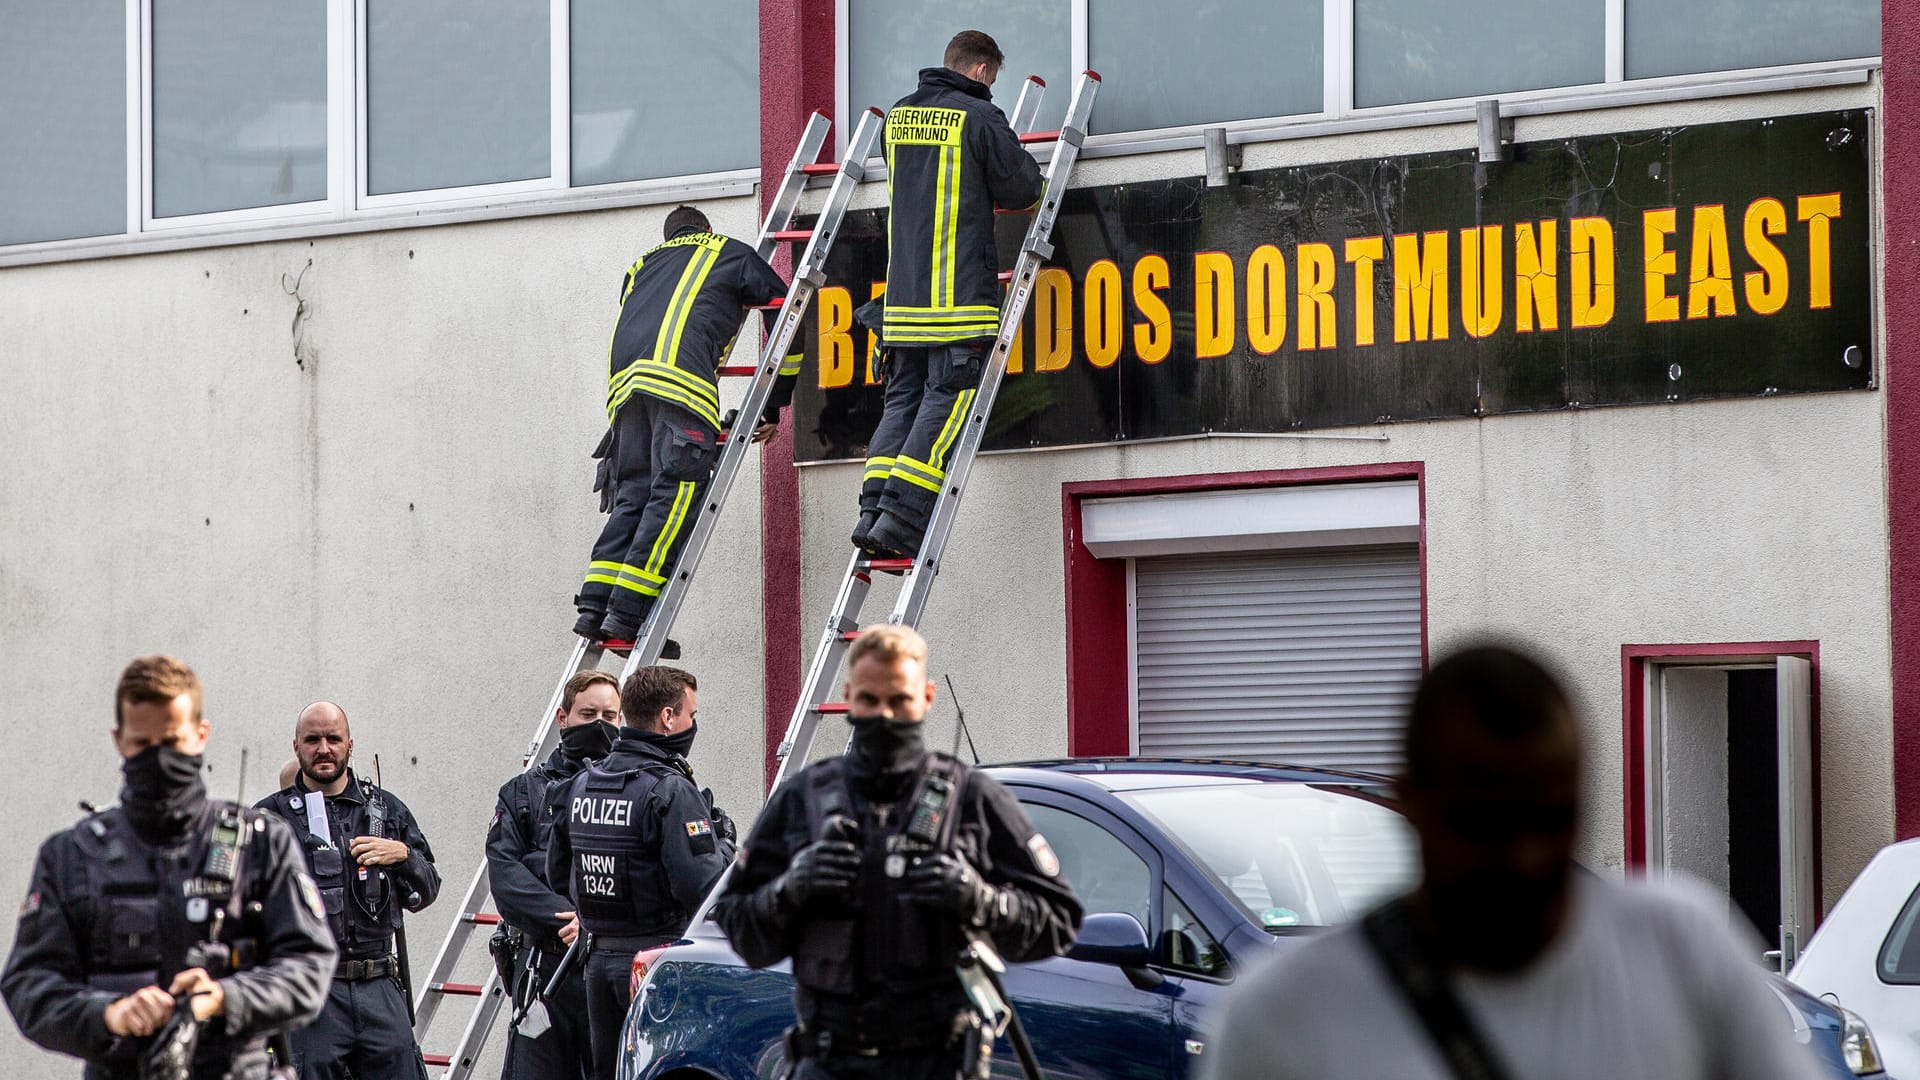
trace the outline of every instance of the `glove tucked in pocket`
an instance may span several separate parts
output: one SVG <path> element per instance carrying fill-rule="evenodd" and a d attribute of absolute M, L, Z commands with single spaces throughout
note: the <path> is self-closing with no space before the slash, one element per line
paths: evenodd
<path fill-rule="evenodd" d="M 610 511 L 614 495 L 613 488 L 613 463 L 615 458 L 616 428 L 610 425 L 591 455 L 596 462 L 593 492 L 600 494 L 599 512 L 606 513 Z"/>

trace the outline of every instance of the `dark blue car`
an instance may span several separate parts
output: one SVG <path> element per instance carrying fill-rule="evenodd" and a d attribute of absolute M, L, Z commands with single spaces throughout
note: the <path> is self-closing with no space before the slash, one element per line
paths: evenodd
<path fill-rule="evenodd" d="M 1076 947 L 1065 957 L 1014 967 L 1004 977 L 1046 1075 L 1107 1078 L 1188 1077 L 1206 1052 L 1205 1016 L 1238 975 L 1312 930 L 1346 921 L 1412 884 L 1417 874 L 1415 839 L 1389 799 L 1386 779 L 1374 775 L 1246 763 L 1121 759 L 1083 759 L 993 767 L 989 772 L 1014 793 L 1049 841 L 1089 913 Z M 785 963 L 759 972 L 746 967 L 711 921 L 699 920 L 682 942 L 636 956 L 637 993 L 628 1017 L 621 1080 L 772 1080 L 782 1068 L 781 1035 L 792 1019 L 791 980 Z M 1837 1009 L 1778 980 L 1782 1019 L 1813 1044 L 1836 1078 L 1852 1078 L 1841 1057 L 1842 1019 Z M 995 1076 L 1020 1077 L 1019 1066 L 1003 1040 L 995 1056 Z"/>

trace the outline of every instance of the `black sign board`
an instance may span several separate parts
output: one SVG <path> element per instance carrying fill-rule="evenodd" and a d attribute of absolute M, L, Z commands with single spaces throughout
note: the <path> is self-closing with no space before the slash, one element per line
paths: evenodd
<path fill-rule="evenodd" d="M 1356 424 L 1872 387 L 1868 113 L 1847 111 L 1513 145 L 1509 161 L 1480 164 L 1472 150 L 1238 173 L 1227 187 L 1209 188 L 1197 177 L 1073 189 L 1065 199 L 1054 236 L 1055 256 L 1039 282 L 993 414 L 985 449 L 1070 445 L 1219 432 L 1285 432 Z M 884 287 L 886 211 L 850 212 L 803 335 L 809 361 L 795 403 L 797 457 L 804 462 L 859 456 L 880 412 L 880 390 L 869 369 L 870 337 L 851 312 Z M 1000 219 L 1002 265 L 1010 266 L 1027 219 Z"/>

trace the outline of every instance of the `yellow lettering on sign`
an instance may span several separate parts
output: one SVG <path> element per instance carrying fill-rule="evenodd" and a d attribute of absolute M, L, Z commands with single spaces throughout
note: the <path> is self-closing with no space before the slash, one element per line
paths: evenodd
<path fill-rule="evenodd" d="M 828 285 L 817 292 L 816 349 L 819 387 L 825 389 L 845 387 L 851 384 L 854 367 L 854 349 L 852 336 L 848 331 L 852 323 L 853 308 L 848 288 Z"/>
<path fill-rule="evenodd" d="M 876 360 L 875 349 L 877 332 L 867 328 L 862 336 L 865 373 L 864 378 L 865 384 L 869 386 L 879 385 L 882 381 L 875 367 Z M 870 283 L 870 300 L 884 295 L 887 286 L 884 281 Z"/>
<path fill-rule="evenodd" d="M 1284 345 L 1287 333 L 1289 298 L 1284 257 L 1275 245 L 1265 244 L 1254 249 L 1248 260 L 1246 289 L 1247 297 L 1247 329 L 1250 348 L 1262 355 L 1271 355 Z"/>
<path fill-rule="evenodd" d="M 1516 331 L 1532 332 L 1537 324 L 1541 331 L 1557 330 L 1557 219 L 1542 219 L 1537 226 L 1530 222 L 1515 223 Z"/>
<path fill-rule="evenodd" d="M 1057 371 L 1066 368 L 1072 356 L 1072 279 L 1064 269 L 1050 267 L 1041 269 L 1035 280 L 1036 341 L 1035 372 Z"/>
<path fill-rule="evenodd" d="M 962 109 L 935 107 L 896 107 L 887 113 L 885 140 L 888 145 L 908 145 L 959 146 L 966 113 Z"/>
<path fill-rule="evenodd" d="M 1757 314 L 1772 315 L 1784 309 L 1789 293 L 1789 268 L 1785 256 L 1768 237 L 1782 235 L 1787 230 L 1786 209 L 1780 199 L 1762 198 L 1753 202 L 1746 211 L 1744 223 L 1744 245 L 1747 253 L 1759 269 L 1745 273 L 1744 290 L 1748 307 Z"/>
<path fill-rule="evenodd" d="M 1298 301 L 1299 349 L 1305 351 L 1335 347 L 1337 339 L 1336 308 L 1333 292 L 1336 283 L 1335 258 L 1331 245 L 1323 243 L 1302 243 L 1296 246 L 1296 266 L 1299 295 Z"/>
<path fill-rule="evenodd" d="M 1089 361 L 1095 368 L 1108 368 L 1117 361 L 1122 346 L 1121 313 L 1121 278 L 1117 265 L 1111 259 L 1101 259 L 1089 266 L 1084 287 L 1085 351 Z"/>
<path fill-rule="evenodd" d="M 1377 236 L 1346 239 L 1344 254 L 1346 262 L 1354 266 L 1354 305 L 1355 345 L 1360 346 L 1372 346 L 1376 340 L 1375 264 L 1384 258 L 1384 238 Z"/>
<path fill-rule="evenodd" d="M 1503 231 L 1500 225 L 1463 228 L 1460 234 L 1462 271 L 1461 305 L 1463 325 L 1472 338 L 1489 337 L 1501 324 L 1504 301 L 1504 276 L 1502 264 Z"/>
<path fill-rule="evenodd" d="M 1841 217 L 1841 195 L 1836 193 L 1797 197 L 1797 218 L 1809 224 L 1808 255 L 1809 309 L 1824 309 L 1831 306 L 1831 220 Z"/>
<path fill-rule="evenodd" d="M 1612 223 L 1601 217 L 1574 218 L 1570 225 L 1571 325 L 1576 328 L 1602 327 L 1610 322 L 1615 312 L 1615 237 Z"/>
<path fill-rule="evenodd" d="M 1423 235 L 1401 234 L 1394 235 L 1393 270 L 1395 302 L 1395 342 L 1448 339 L 1448 232 L 1434 231 Z"/>
<path fill-rule="evenodd" d="M 1232 259 L 1227 253 L 1219 251 L 1204 251 L 1195 253 L 1195 348 L 1197 358 L 1210 358 L 1228 355 L 1235 346 L 1235 274 Z"/>
<path fill-rule="evenodd" d="M 1154 254 L 1144 256 L 1134 265 L 1132 279 L 1134 304 L 1143 319 L 1133 326 L 1134 351 L 1143 363 L 1152 364 L 1162 361 L 1169 355 L 1173 338 L 1170 312 L 1167 304 L 1158 293 L 1170 289 L 1170 268 L 1164 256 Z"/>
<path fill-rule="evenodd" d="M 1645 291 L 1645 318 L 1648 323 L 1679 320 L 1679 299 L 1667 294 L 1667 279 L 1677 271 L 1677 254 L 1666 249 L 1666 238 L 1677 229 L 1677 211 L 1673 207 L 1643 211 L 1643 255 Z"/>
<path fill-rule="evenodd" d="M 1731 316 L 1737 313 L 1724 209 L 1722 205 L 1703 205 L 1694 207 L 1688 282 L 1688 319 L 1715 316 Z"/>

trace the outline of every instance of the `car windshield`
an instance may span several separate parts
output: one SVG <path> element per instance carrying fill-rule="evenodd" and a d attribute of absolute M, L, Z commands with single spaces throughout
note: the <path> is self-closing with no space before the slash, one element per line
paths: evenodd
<path fill-rule="evenodd" d="M 1417 848 L 1413 832 L 1399 813 L 1381 804 L 1375 794 L 1344 786 L 1222 780 L 1216 784 L 1132 790 L 1119 796 L 1158 822 L 1199 866 L 1212 873 L 1252 920 L 1276 934 L 1337 924 L 1358 916 L 1382 900 L 1411 888 L 1417 876 Z"/>

